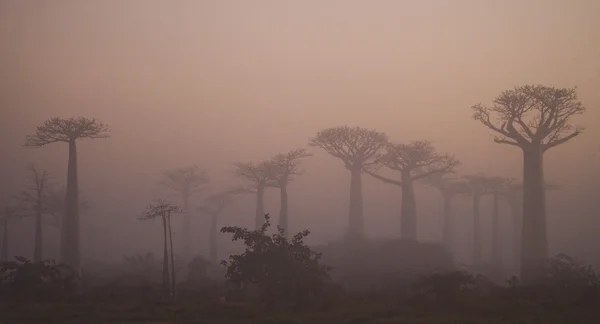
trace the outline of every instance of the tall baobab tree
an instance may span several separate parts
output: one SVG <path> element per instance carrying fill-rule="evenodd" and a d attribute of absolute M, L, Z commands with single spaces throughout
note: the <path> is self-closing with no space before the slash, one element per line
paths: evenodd
<path fill-rule="evenodd" d="M 265 189 L 269 187 L 277 187 L 277 184 L 274 167 L 270 160 L 257 163 L 248 162 L 246 163 L 234 163 L 234 175 L 250 183 L 250 187 L 245 191 L 248 192 L 255 193 L 256 196 L 255 228 L 260 229 L 264 221 L 264 197 Z"/>
<path fill-rule="evenodd" d="M 331 155 L 339 159 L 343 162 L 346 169 L 350 171 L 351 176 L 350 183 L 349 222 L 348 236 L 351 238 L 359 238 L 364 236 L 363 202 L 362 195 L 362 173 L 364 168 L 376 162 L 376 155 L 388 144 L 388 138 L 385 133 L 360 127 L 339 126 L 322 130 L 310 141 L 310 145 L 321 148 Z"/>
<path fill-rule="evenodd" d="M 26 136 L 24 146 L 29 147 L 42 147 L 57 142 L 67 143 L 69 150 L 67 181 L 66 210 L 64 215 L 63 228 L 65 238 L 61 245 L 61 257 L 64 263 L 70 266 L 74 269 L 79 270 L 81 262 L 80 233 L 80 224 L 78 202 L 78 193 L 77 156 L 76 141 L 82 139 L 96 139 L 107 138 L 109 130 L 108 126 L 94 119 L 90 119 L 82 117 L 74 117 L 66 119 L 56 117 L 48 120 L 36 128 L 36 133 Z"/>
<path fill-rule="evenodd" d="M 206 190 L 210 179 L 204 170 L 195 165 L 183 167 L 165 171 L 163 174 L 159 184 L 179 194 L 182 200 L 184 213 L 183 220 L 182 234 L 183 242 L 183 254 L 187 261 L 190 259 L 192 251 L 191 236 L 191 215 L 189 209 L 189 201 L 192 196 Z"/>
<path fill-rule="evenodd" d="M 402 191 L 401 224 L 400 234 L 402 239 L 413 240 L 417 240 L 417 224 L 416 201 L 414 186 L 414 181 L 432 176 L 432 175 L 445 174 L 452 172 L 459 162 L 452 156 L 444 154 L 439 154 L 429 141 L 414 141 L 408 144 L 391 144 L 387 145 L 384 152 L 378 155 L 377 163 L 364 169 L 366 173 L 386 183 L 401 187 Z M 392 170 L 400 173 L 399 180 L 393 179 L 380 175 L 377 171 L 382 165 Z"/>
<path fill-rule="evenodd" d="M 480 214 L 480 208 L 481 198 L 492 193 L 490 186 L 490 180 L 486 175 L 479 173 L 481 174 L 467 175 L 463 176 L 463 178 L 466 182 L 468 190 L 466 193 L 473 197 L 473 264 L 476 266 L 480 266 L 482 262 L 482 244 L 481 237 Z"/>
<path fill-rule="evenodd" d="M 39 171 L 33 164 L 29 168 L 30 175 L 28 177 L 29 186 L 24 190 L 19 198 L 23 204 L 22 208 L 27 216 L 29 211 L 34 211 L 35 220 L 34 243 L 33 261 L 36 263 L 42 261 L 43 253 L 43 230 L 42 226 L 43 216 L 47 210 L 47 201 L 46 201 L 48 190 L 52 185 L 49 173 L 45 171 Z"/>
<path fill-rule="evenodd" d="M 17 216 L 18 208 L 14 206 L 7 206 L 4 211 L 4 215 L 0 219 L 0 225 L 3 229 L 2 241 L 0 253 L 0 261 L 8 261 L 9 247 L 9 221 Z"/>
<path fill-rule="evenodd" d="M 174 263 L 173 244 L 171 234 L 171 227 L 170 223 L 172 214 L 181 211 L 178 207 L 163 199 L 157 199 L 147 207 L 138 218 L 141 220 L 149 220 L 158 218 L 162 221 L 164 242 L 163 247 L 163 287 L 167 295 L 170 292 L 173 297 L 175 297 L 175 290 L 176 284 Z M 170 243 L 170 261 L 169 258 L 169 241 Z M 171 269 L 169 269 L 169 264 L 171 265 Z"/>
<path fill-rule="evenodd" d="M 584 113 L 586 109 L 579 100 L 575 88 L 557 88 L 540 85 L 527 85 L 504 91 L 494 99 L 491 106 L 477 104 L 472 107 L 474 111 L 473 117 L 498 135 L 494 142 L 520 148 L 523 153 L 523 210 L 521 268 L 521 278 L 525 284 L 530 284 L 543 277 L 548 250 L 543 164 L 543 154 L 552 148 L 565 143 L 582 133 L 582 128 L 571 123 L 572 117 Z"/>
<path fill-rule="evenodd" d="M 452 202 L 457 195 L 465 193 L 467 189 L 466 184 L 463 180 L 452 177 L 451 174 L 441 174 L 437 173 L 423 179 L 426 184 L 435 188 L 439 191 L 443 199 L 443 231 L 442 229 L 443 243 L 449 251 L 453 251 L 454 241 L 454 215 L 452 206 Z"/>
<path fill-rule="evenodd" d="M 218 245 L 217 236 L 219 232 L 218 225 L 218 218 L 224 209 L 231 201 L 234 194 L 239 193 L 235 190 L 226 190 L 228 191 L 219 192 L 211 195 L 206 198 L 203 204 L 197 209 L 201 212 L 207 214 L 210 218 L 209 233 L 209 245 L 210 261 L 214 264 L 218 264 Z"/>
<path fill-rule="evenodd" d="M 275 182 L 280 191 L 280 204 L 279 225 L 284 231 L 284 235 L 288 235 L 288 225 L 289 221 L 288 208 L 288 197 L 287 186 L 294 180 L 295 176 L 302 174 L 304 171 L 299 169 L 301 159 L 312 155 L 304 149 L 296 149 L 285 153 L 281 153 L 272 158 L 271 162 L 274 169 Z"/>
<path fill-rule="evenodd" d="M 512 180 L 500 177 L 490 177 L 488 180 L 488 186 L 493 199 L 492 210 L 492 230 L 491 257 L 492 263 L 496 266 L 501 266 L 502 262 L 501 257 L 500 234 L 500 220 L 499 201 L 503 194 L 510 185 Z"/>

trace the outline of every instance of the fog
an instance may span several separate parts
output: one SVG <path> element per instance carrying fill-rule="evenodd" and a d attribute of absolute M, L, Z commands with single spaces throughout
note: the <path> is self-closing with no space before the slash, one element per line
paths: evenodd
<path fill-rule="evenodd" d="M 0 1 L 0 205 L 7 205 L 25 185 L 26 167 L 30 162 L 50 172 L 58 185 L 66 182 L 67 145 L 55 144 L 39 149 L 22 148 L 25 135 L 49 117 L 93 116 L 111 127 L 110 139 L 78 142 L 80 189 L 93 205 L 89 213 L 82 215 L 83 258 L 119 260 L 122 256 L 161 250 L 160 223 L 140 222 L 136 217 L 153 198 L 164 196 L 180 202 L 157 184 L 163 169 L 196 164 L 210 173 L 212 189 L 219 190 L 242 183 L 231 172 L 234 162 L 258 161 L 289 150 L 308 146 L 308 141 L 321 129 L 341 125 L 360 126 L 386 132 L 394 143 L 428 139 L 440 151 L 454 154 L 461 161 L 460 174 L 477 172 L 521 179 L 523 154 L 517 148 L 493 143 L 493 133 L 472 118 L 471 106 L 479 102 L 488 103 L 502 91 L 522 84 L 542 84 L 559 87 L 578 87 L 579 97 L 589 111 L 573 120 L 587 128 L 581 136 L 545 154 L 545 174 L 547 179 L 564 187 L 548 193 L 549 240 L 552 253 L 567 252 L 600 267 L 600 152 L 600 3 L 595 0 L 557 1 L 538 0 L 516 1 L 465 0 L 449 1 L 265 1 L 155 1 L 88 1 L 70 0 L 36 1 Z M 309 228 L 311 243 L 339 239 L 348 224 L 349 175 L 341 162 L 318 148 L 308 148 L 315 156 L 305 159 L 301 167 L 307 171 L 290 185 L 290 228 L 295 231 Z M 369 237 L 395 237 L 399 236 L 400 190 L 365 175 L 363 179 L 365 227 Z M 435 190 L 420 185 L 417 189 L 419 241 L 440 241 L 442 200 Z M 471 200 L 462 197 L 456 202 L 458 259 L 467 262 L 471 256 L 472 223 Z M 252 227 L 254 219 L 254 197 L 241 195 L 221 216 L 221 225 L 236 224 Z M 11 233 L 11 254 L 29 256 L 32 250 L 33 220 L 19 220 Z M 207 253 L 207 217 L 193 216 L 194 249 L 199 253 Z M 56 255 L 58 234 L 49 229 L 45 234 L 47 258 Z M 267 190 L 266 211 L 275 216 L 279 209 L 278 191 Z M 485 198 L 482 207 L 483 231 L 490 234 L 490 199 Z M 510 236 L 502 236 L 506 259 L 510 254 Z M 484 257 L 489 258 L 490 235 L 484 234 Z M 503 228 L 511 228 L 508 216 L 502 219 Z M 190 203 L 197 206 L 203 198 L 199 194 Z M 182 225 L 176 223 L 174 228 L 176 236 Z M 501 205 L 504 216 L 508 207 Z"/>

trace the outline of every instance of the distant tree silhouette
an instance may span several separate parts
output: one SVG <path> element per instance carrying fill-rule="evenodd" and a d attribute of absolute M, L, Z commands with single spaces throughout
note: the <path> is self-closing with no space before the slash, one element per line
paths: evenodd
<path fill-rule="evenodd" d="M 271 162 L 274 169 L 275 182 L 280 191 L 280 207 L 279 222 L 278 226 L 282 228 L 286 237 L 288 237 L 289 214 L 288 213 L 288 195 L 287 188 L 290 182 L 294 180 L 295 176 L 302 174 L 304 170 L 300 170 L 299 167 L 302 158 L 312 156 L 304 149 L 296 149 L 285 153 L 281 153 L 272 158 L 270 162 Z"/>
<path fill-rule="evenodd" d="M 510 179 L 499 177 L 491 177 L 487 179 L 493 200 L 492 211 L 492 230 L 491 257 L 492 263 L 496 266 L 501 266 L 502 262 L 501 258 L 500 231 L 500 220 L 499 201 L 502 195 L 511 184 L 512 180 Z"/>
<path fill-rule="evenodd" d="M 463 178 L 466 182 L 468 190 L 467 193 L 473 197 L 473 250 L 473 263 L 476 267 L 482 264 L 482 242 L 481 237 L 480 214 L 480 206 L 481 198 L 486 195 L 492 194 L 490 178 L 481 173 L 477 174 L 463 176 Z"/>
<path fill-rule="evenodd" d="M 322 130 L 310 141 L 310 145 L 321 148 L 331 155 L 339 159 L 343 162 L 346 169 L 350 171 L 351 176 L 350 185 L 350 195 L 348 236 L 351 238 L 359 238 L 364 236 L 363 202 L 362 197 L 362 173 L 364 168 L 372 164 L 376 163 L 376 157 L 380 151 L 388 144 L 388 139 L 385 133 L 360 127 L 339 126 Z"/>
<path fill-rule="evenodd" d="M 257 194 L 256 196 L 255 229 L 261 229 L 264 219 L 264 197 L 265 189 L 269 187 L 277 187 L 277 182 L 272 163 L 269 160 L 257 163 L 248 162 L 246 163 L 234 163 L 234 175 L 250 183 L 250 186 L 245 191 Z M 244 191 L 241 188 L 240 191 Z"/>
<path fill-rule="evenodd" d="M 9 235 L 10 229 L 9 231 L 10 220 L 15 218 L 17 215 L 18 208 L 14 206 L 6 206 L 5 209 L 4 214 L 0 220 L 0 224 L 3 229 L 2 242 L 0 253 L 0 261 L 9 261 Z"/>
<path fill-rule="evenodd" d="M 473 118 L 498 134 L 494 142 L 519 147 L 523 152 L 524 160 L 523 183 L 523 214 L 521 278 L 524 284 L 530 284 L 543 277 L 548 256 L 548 249 L 543 164 L 543 154 L 550 149 L 567 142 L 580 134 L 583 128 L 570 124 L 571 117 L 584 113 L 586 109 L 579 100 L 575 88 L 556 88 L 540 85 L 527 85 L 504 91 L 494 99 L 491 106 L 477 104 L 472 107 L 474 111 Z"/>
<path fill-rule="evenodd" d="M 452 206 L 452 202 L 455 197 L 460 194 L 464 194 L 467 190 L 467 185 L 464 180 L 456 178 L 451 174 L 441 174 L 437 173 L 429 176 L 423 179 L 424 183 L 437 189 L 441 193 L 443 200 L 443 240 L 444 244 L 449 251 L 453 251 L 454 241 L 454 215 Z"/>
<path fill-rule="evenodd" d="M 65 239 L 61 245 L 61 258 L 63 262 L 74 269 L 79 270 L 81 261 L 80 234 L 80 224 L 78 202 L 77 150 L 76 145 L 77 140 L 82 139 L 94 139 L 107 138 L 109 130 L 108 126 L 94 119 L 90 119 L 81 117 L 74 117 L 66 119 L 56 117 L 48 120 L 36 128 L 36 132 L 31 135 L 27 135 L 25 141 L 24 146 L 29 147 L 41 147 L 58 142 L 68 143 L 69 151 L 67 184 L 66 210 L 64 215 L 63 228 Z"/>
<path fill-rule="evenodd" d="M 52 187 L 50 176 L 48 172 L 39 170 L 32 164 L 28 169 L 30 173 L 27 178 L 29 185 L 21 194 L 19 198 L 21 202 L 21 209 L 23 216 L 30 216 L 30 211 L 34 212 L 35 219 L 34 244 L 33 262 L 36 263 L 41 262 L 43 257 L 43 226 L 42 228 L 43 216 L 47 210 L 47 200 L 48 189 Z"/>
<path fill-rule="evenodd" d="M 209 239 L 210 261 L 214 264 L 218 264 L 218 247 L 217 234 L 219 233 L 218 224 L 218 217 L 229 202 L 230 204 L 234 194 L 238 193 L 238 190 L 229 190 L 220 192 L 210 195 L 205 199 L 203 204 L 197 210 L 210 216 Z"/>
<path fill-rule="evenodd" d="M 365 168 L 366 173 L 386 183 L 402 187 L 401 227 L 400 231 L 402 239 L 417 240 L 417 224 L 416 201 L 414 189 L 414 181 L 436 175 L 442 175 L 452 172 L 459 162 L 454 157 L 444 154 L 439 154 L 429 141 L 414 141 L 408 144 L 389 144 L 385 147 L 385 151 L 378 155 L 377 159 L 377 163 Z M 382 176 L 376 171 L 383 166 L 400 173 L 400 181 Z"/>
<path fill-rule="evenodd" d="M 139 220 L 149 220 L 159 218 L 161 219 L 163 228 L 164 245 L 163 254 L 163 287 L 166 294 L 170 293 L 175 298 L 175 289 L 176 285 L 175 274 L 173 247 L 171 225 L 170 226 L 172 213 L 181 212 L 181 211 L 178 207 L 163 199 L 155 199 L 138 217 Z M 170 243 L 170 261 L 169 258 L 169 241 Z M 169 264 L 171 265 L 171 269 L 169 271 Z"/>
<path fill-rule="evenodd" d="M 207 189 L 207 184 L 211 181 L 204 170 L 195 165 L 183 167 L 164 171 L 159 184 L 179 194 L 182 200 L 184 213 L 183 218 L 182 234 L 183 242 L 183 255 L 186 260 L 190 259 L 192 254 L 191 233 L 191 214 L 189 210 L 189 201 L 192 196 L 201 192 Z"/>

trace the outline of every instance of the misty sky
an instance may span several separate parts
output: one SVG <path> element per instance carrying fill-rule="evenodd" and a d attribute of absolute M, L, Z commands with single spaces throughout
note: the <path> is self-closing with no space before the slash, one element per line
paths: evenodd
<path fill-rule="evenodd" d="M 588 113 L 575 121 L 587 127 L 585 134 L 547 153 L 545 164 L 547 179 L 567 186 L 560 194 L 550 193 L 549 205 L 553 242 L 569 242 L 586 234 L 595 239 L 600 228 L 599 210 L 600 192 L 600 57 L 600 0 L 525 0 L 521 1 L 461 0 L 452 1 L 264 0 L 162 1 L 154 0 L 0 0 L 0 198 L 2 204 L 23 187 L 26 163 L 35 162 L 55 175 L 57 183 L 65 183 L 67 146 L 58 144 L 38 150 L 21 148 L 24 136 L 47 117 L 94 116 L 110 125 L 113 134 L 109 140 L 82 142 L 79 146 L 81 188 L 95 205 L 94 216 L 119 235 L 134 227 L 142 233 L 146 230 L 134 217 L 152 197 L 162 192 L 154 185 L 162 168 L 196 163 L 210 171 L 217 189 L 235 183 L 229 172 L 232 162 L 265 159 L 276 153 L 303 146 L 321 128 L 349 124 L 386 131 L 394 142 L 428 139 L 440 150 L 455 154 L 463 162 L 462 173 L 479 172 L 521 178 L 521 155 L 517 148 L 493 144 L 491 132 L 471 118 L 470 106 L 479 102 L 489 103 L 497 94 L 516 85 L 537 83 L 560 87 L 576 87 Z M 290 187 L 292 229 L 322 223 L 320 235 L 342 232 L 346 219 L 349 177 L 341 162 L 314 148 L 315 156 L 305 161 L 306 174 Z M 400 190 L 365 177 L 365 214 L 368 233 L 387 235 L 398 234 Z M 433 240 L 439 236 L 438 196 L 424 188 L 418 199 L 420 235 Z M 243 197 L 234 210 L 251 225 L 254 210 L 252 197 Z M 275 213 L 279 209 L 275 192 L 268 194 L 267 210 Z M 129 246 L 127 251 L 147 248 L 152 244 Z"/>

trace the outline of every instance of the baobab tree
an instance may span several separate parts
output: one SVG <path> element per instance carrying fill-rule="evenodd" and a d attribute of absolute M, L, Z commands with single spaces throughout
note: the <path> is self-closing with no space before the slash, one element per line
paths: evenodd
<path fill-rule="evenodd" d="M 343 162 L 346 169 L 350 171 L 350 195 L 348 236 L 351 238 L 360 238 L 364 236 L 363 202 L 362 195 L 362 173 L 364 168 L 376 163 L 376 158 L 378 154 L 388 143 L 388 138 L 385 133 L 360 127 L 339 126 L 322 130 L 310 141 L 310 145 L 321 148 L 331 155 L 339 159 Z"/>
<path fill-rule="evenodd" d="M 164 242 L 163 247 L 163 287 L 167 295 L 170 292 L 174 299 L 175 296 L 175 290 L 176 284 L 174 260 L 173 247 L 173 243 L 171 233 L 171 214 L 182 211 L 178 207 L 163 199 L 156 199 L 138 217 L 139 220 L 149 220 L 158 218 L 162 221 Z M 171 257 L 169 261 L 169 242 L 170 244 L 170 255 Z M 171 265 L 171 269 L 169 269 L 169 264 Z M 170 271 L 171 276 L 168 275 Z"/>
<path fill-rule="evenodd" d="M 18 208 L 14 206 L 5 207 L 4 215 L 0 219 L 0 225 L 3 229 L 2 242 L 0 253 L 0 261 L 8 261 L 9 257 L 8 258 L 9 250 L 9 229 L 10 221 L 16 217 L 17 217 Z"/>
<path fill-rule="evenodd" d="M 210 261 L 214 264 L 218 264 L 218 245 L 217 236 L 219 232 L 218 225 L 218 217 L 224 209 L 231 201 L 234 194 L 238 193 L 238 190 L 227 190 L 213 194 L 207 197 L 204 202 L 198 209 L 201 213 L 207 214 L 210 218 L 209 233 L 209 247 Z"/>
<path fill-rule="evenodd" d="M 280 153 L 273 157 L 270 161 L 274 170 L 275 181 L 276 185 L 280 190 L 280 204 L 279 225 L 283 230 L 287 238 L 288 230 L 289 217 L 288 212 L 288 195 L 287 188 L 289 184 L 294 180 L 295 176 L 302 174 L 304 171 L 299 169 L 301 159 L 312 155 L 304 149 L 297 149 L 284 153 Z"/>
<path fill-rule="evenodd" d="M 459 162 L 453 156 L 438 153 L 429 141 L 414 141 L 408 144 L 387 144 L 384 152 L 378 154 L 376 163 L 365 168 L 366 173 L 386 183 L 401 187 L 402 191 L 401 214 L 401 224 L 400 233 L 402 239 L 413 240 L 417 240 L 417 221 L 416 200 L 414 188 L 414 181 L 436 175 L 442 175 L 452 172 Z M 400 176 L 398 180 L 382 176 L 378 171 L 383 166 L 400 173 Z"/>
<path fill-rule="evenodd" d="M 63 229 L 65 238 L 61 245 L 61 257 L 63 262 L 74 269 L 80 270 L 81 257 L 80 238 L 80 224 L 78 202 L 78 194 L 77 155 L 76 142 L 80 139 L 96 139 L 107 138 L 109 130 L 108 126 L 92 118 L 76 117 L 65 119 L 55 117 L 45 121 L 42 125 L 37 126 L 35 134 L 26 136 L 24 146 L 37 148 L 58 142 L 68 143 L 69 151 L 67 181 L 66 210 L 64 214 Z"/>
<path fill-rule="evenodd" d="M 21 208 L 24 216 L 29 216 L 30 211 L 34 211 L 35 220 L 34 243 L 33 261 L 36 263 L 42 261 L 43 253 L 43 227 L 42 229 L 43 216 L 47 210 L 47 202 L 46 202 L 48 191 L 52 185 L 49 173 L 46 171 L 39 171 L 33 164 L 28 168 L 30 173 L 27 179 L 30 185 L 24 190 L 19 198 L 22 204 Z"/>
<path fill-rule="evenodd" d="M 192 166 L 182 167 L 163 172 L 162 177 L 159 184 L 177 193 L 181 197 L 184 211 L 182 232 L 183 244 L 183 255 L 187 261 L 191 256 L 191 215 L 189 211 L 189 201 L 192 196 L 206 190 L 210 180 L 206 172 L 197 166 L 193 164 Z"/>
<path fill-rule="evenodd" d="M 443 226 L 442 235 L 444 244 L 449 251 L 453 251 L 454 241 L 454 215 L 452 206 L 452 202 L 457 195 L 465 193 L 467 190 L 467 186 L 464 180 L 453 177 L 451 173 L 443 174 L 437 173 L 423 179 L 424 183 L 437 189 L 443 197 Z"/>
<path fill-rule="evenodd" d="M 501 266 L 502 260 L 501 261 L 500 230 L 500 219 L 499 202 L 502 195 L 511 184 L 512 180 L 510 179 L 499 177 L 490 177 L 488 180 L 488 186 L 493 199 L 492 210 L 492 228 L 491 257 L 492 263 L 496 266 Z"/>
<path fill-rule="evenodd" d="M 239 190 L 251 193 L 256 193 L 255 228 L 260 229 L 264 221 L 264 197 L 265 189 L 269 187 L 277 187 L 277 180 L 274 172 L 275 172 L 273 165 L 270 160 L 257 163 L 248 162 L 246 163 L 234 163 L 234 175 L 250 183 L 250 186 L 245 190 Z"/>
<path fill-rule="evenodd" d="M 583 129 L 571 123 L 572 117 L 584 113 L 586 109 L 579 100 L 575 88 L 557 88 L 540 85 L 527 85 L 504 91 L 494 99 L 491 106 L 477 104 L 472 107 L 474 111 L 473 118 L 487 127 L 497 134 L 495 142 L 520 148 L 523 153 L 523 210 L 521 268 L 521 278 L 525 284 L 533 283 L 544 276 L 546 260 L 548 256 L 548 248 L 543 163 L 543 156 L 549 149 L 565 143 L 579 135 Z"/>
<path fill-rule="evenodd" d="M 480 266 L 482 262 L 482 243 L 481 238 L 480 215 L 480 208 L 481 198 L 492 193 L 489 178 L 483 174 L 479 173 L 480 174 L 468 175 L 462 177 L 466 181 L 467 189 L 465 193 L 473 197 L 473 264 L 476 266 Z"/>

